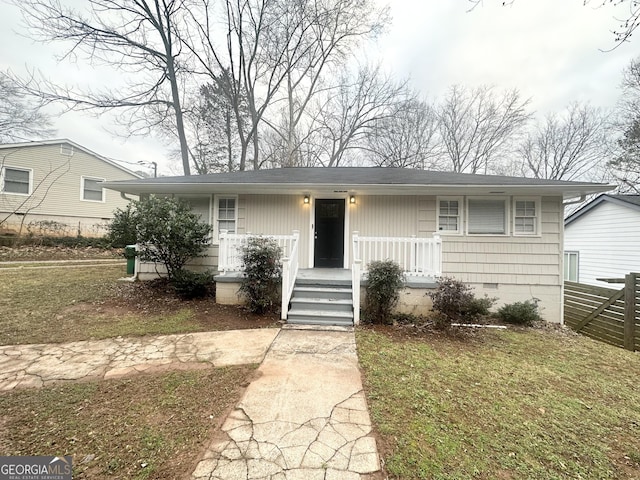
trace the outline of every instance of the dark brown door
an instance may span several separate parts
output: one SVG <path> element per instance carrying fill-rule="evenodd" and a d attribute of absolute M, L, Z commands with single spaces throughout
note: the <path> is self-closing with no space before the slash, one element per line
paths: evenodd
<path fill-rule="evenodd" d="M 314 256 L 314 266 L 317 268 L 343 268 L 344 256 L 344 233 L 345 199 L 317 199 L 315 202 L 315 233 Z"/>

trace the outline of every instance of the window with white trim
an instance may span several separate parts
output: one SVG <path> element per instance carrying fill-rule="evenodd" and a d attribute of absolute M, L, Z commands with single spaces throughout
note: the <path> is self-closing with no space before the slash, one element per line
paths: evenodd
<path fill-rule="evenodd" d="M 564 251 L 564 280 L 578 282 L 579 276 L 579 252 L 575 251 Z"/>
<path fill-rule="evenodd" d="M 515 200 L 514 217 L 514 235 L 536 235 L 538 232 L 538 206 L 535 200 L 528 199 L 524 200 Z"/>
<path fill-rule="evenodd" d="M 237 197 L 233 196 L 225 197 L 221 196 L 216 198 L 216 211 L 217 231 L 218 235 L 222 230 L 226 230 L 229 233 L 236 233 L 237 225 Z"/>
<path fill-rule="evenodd" d="M 507 235 L 507 222 L 506 201 L 503 199 L 468 199 L 467 206 L 468 223 L 467 230 L 468 234 Z"/>
<path fill-rule="evenodd" d="M 9 194 L 26 195 L 31 195 L 32 176 L 31 178 L 32 173 L 31 169 L 26 169 L 22 168 L 5 166 L 0 171 L 1 187 L 0 192 Z"/>
<path fill-rule="evenodd" d="M 458 199 L 451 199 L 443 198 L 438 200 L 438 221 L 437 230 L 443 232 L 452 232 L 456 233 L 460 232 L 461 224 L 460 220 L 461 216 L 461 201 Z"/>
<path fill-rule="evenodd" d="M 82 193 L 81 200 L 87 201 L 104 202 L 104 190 L 99 183 L 105 180 L 101 178 L 82 177 Z"/>

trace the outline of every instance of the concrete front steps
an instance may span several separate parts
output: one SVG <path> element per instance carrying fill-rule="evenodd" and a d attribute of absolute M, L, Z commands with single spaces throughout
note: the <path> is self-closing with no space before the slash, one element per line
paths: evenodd
<path fill-rule="evenodd" d="M 293 324 L 324 325 L 353 326 L 353 309 L 351 281 L 335 281 L 331 282 L 297 278 L 288 313 L 287 322 Z"/>

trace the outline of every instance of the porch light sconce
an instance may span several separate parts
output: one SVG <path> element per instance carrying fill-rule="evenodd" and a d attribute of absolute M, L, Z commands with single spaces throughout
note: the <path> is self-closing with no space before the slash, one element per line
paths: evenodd
<path fill-rule="evenodd" d="M 308 204 L 310 203 L 310 199 L 309 195 L 305 195 L 303 200 L 304 204 Z"/>
<path fill-rule="evenodd" d="M 356 202 L 356 197 L 353 195 L 352 194 L 349 198 L 349 203 L 351 204 L 355 204 Z"/>

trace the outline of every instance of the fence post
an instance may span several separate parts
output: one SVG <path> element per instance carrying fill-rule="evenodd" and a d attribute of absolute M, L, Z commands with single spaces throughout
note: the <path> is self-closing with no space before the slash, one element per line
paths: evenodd
<path fill-rule="evenodd" d="M 631 351 L 635 351 L 635 313 L 636 309 L 635 300 L 635 295 L 636 273 L 630 273 L 625 276 L 625 302 L 624 325 L 624 348 Z"/>

